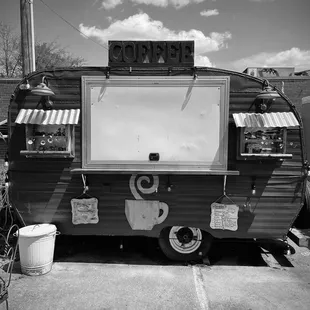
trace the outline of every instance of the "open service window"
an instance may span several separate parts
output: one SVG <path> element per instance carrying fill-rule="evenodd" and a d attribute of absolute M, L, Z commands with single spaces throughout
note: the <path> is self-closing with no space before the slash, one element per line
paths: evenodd
<path fill-rule="evenodd" d="M 227 169 L 227 142 L 229 98 L 229 77 L 185 77 L 112 77 L 108 79 L 101 77 L 82 76 L 82 83 L 83 94 L 82 111 L 82 169 L 94 169 L 99 171 L 140 172 L 172 172 L 224 171 Z"/>

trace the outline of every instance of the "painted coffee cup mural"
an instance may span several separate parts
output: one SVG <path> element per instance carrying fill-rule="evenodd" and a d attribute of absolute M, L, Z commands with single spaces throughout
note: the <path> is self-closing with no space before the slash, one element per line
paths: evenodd
<path fill-rule="evenodd" d="M 163 222 L 166 218 L 169 210 L 168 205 L 162 202 L 157 201 L 135 200 L 125 200 L 125 212 L 128 222 L 133 230 L 152 230 L 154 226 Z"/>
<path fill-rule="evenodd" d="M 151 181 L 148 176 L 141 176 L 137 178 L 137 175 L 132 175 L 130 179 L 130 189 L 132 193 L 136 200 L 125 200 L 125 213 L 127 220 L 129 224 L 133 230 L 152 230 L 154 226 L 162 223 L 167 217 L 169 212 L 169 208 L 167 204 L 163 202 L 152 200 L 144 200 L 138 192 L 139 191 L 144 194 L 151 194 L 156 192 L 159 184 L 159 180 L 158 176 L 153 176 L 153 184 L 151 187 L 147 188 L 142 187 L 142 181 L 147 182 L 149 185 Z"/>

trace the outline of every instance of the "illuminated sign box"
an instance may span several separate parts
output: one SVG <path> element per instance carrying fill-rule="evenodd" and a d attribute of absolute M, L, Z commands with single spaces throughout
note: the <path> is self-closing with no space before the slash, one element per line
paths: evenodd
<path fill-rule="evenodd" d="M 194 66 L 194 41 L 109 41 L 109 67 L 118 66 L 126 66 L 133 67 L 137 66 L 142 67 L 147 67 L 151 66 L 164 67 L 176 66 L 181 67 L 190 67 Z"/>

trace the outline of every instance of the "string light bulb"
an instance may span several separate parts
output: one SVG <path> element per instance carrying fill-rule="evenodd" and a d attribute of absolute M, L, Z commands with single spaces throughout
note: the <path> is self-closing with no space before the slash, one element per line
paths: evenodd
<path fill-rule="evenodd" d="M 28 80 L 27 79 L 23 82 L 25 83 L 20 84 L 19 87 L 20 90 L 30 90 L 31 87 Z"/>
<path fill-rule="evenodd" d="M 172 190 L 173 185 L 171 184 L 170 177 L 168 177 L 167 186 L 166 184 L 167 188 L 167 191 L 169 192 L 173 191 Z"/>
<path fill-rule="evenodd" d="M 9 164 L 8 153 L 6 153 L 5 156 L 4 166 L 7 167 L 8 167 Z"/>
<path fill-rule="evenodd" d="M 256 187 L 253 183 L 252 188 L 252 195 L 255 195 L 256 193 Z"/>
<path fill-rule="evenodd" d="M 6 173 L 5 180 L 5 187 L 8 188 L 9 186 L 9 178 L 7 174 Z"/>

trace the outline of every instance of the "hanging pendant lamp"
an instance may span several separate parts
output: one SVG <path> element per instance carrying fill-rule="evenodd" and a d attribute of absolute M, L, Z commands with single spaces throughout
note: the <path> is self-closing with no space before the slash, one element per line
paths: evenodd
<path fill-rule="evenodd" d="M 281 97 L 277 91 L 270 86 L 268 81 L 266 80 L 264 80 L 263 89 L 256 97 L 256 99 L 263 100 L 265 100 L 279 98 Z"/>
<path fill-rule="evenodd" d="M 47 86 L 47 81 L 45 76 L 43 76 L 42 80 L 43 81 L 31 90 L 31 94 L 35 95 L 44 96 L 52 96 L 56 94 Z"/>
<path fill-rule="evenodd" d="M 281 97 L 277 91 L 269 85 L 269 84 L 268 80 L 264 80 L 263 85 L 263 89 L 256 97 L 254 103 L 255 101 L 255 105 L 256 109 L 255 112 L 258 113 L 264 113 L 269 111 L 272 105 L 276 99 Z"/>

